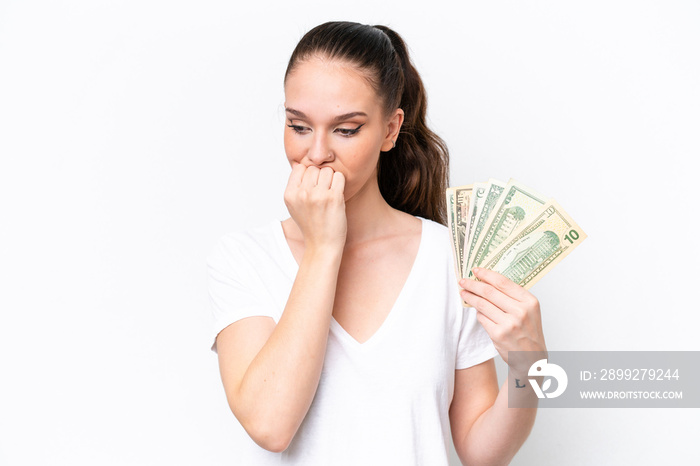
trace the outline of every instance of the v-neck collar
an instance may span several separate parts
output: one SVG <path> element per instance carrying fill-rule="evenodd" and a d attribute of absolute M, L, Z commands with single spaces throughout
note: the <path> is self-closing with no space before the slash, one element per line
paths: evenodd
<path fill-rule="evenodd" d="M 416 288 L 414 283 L 417 278 L 418 271 L 421 267 L 422 258 L 424 254 L 428 226 L 426 218 L 415 216 L 422 221 L 421 230 L 421 236 L 417 252 L 410 271 L 392 307 L 384 321 L 376 331 L 365 342 L 361 343 L 353 337 L 331 316 L 330 326 L 330 330 L 334 332 L 336 336 L 347 344 L 362 350 L 366 350 L 377 344 L 377 343 L 387 331 L 386 327 L 390 326 L 392 322 L 396 317 L 411 290 Z M 276 238 L 282 254 L 281 259 L 284 263 L 283 266 L 292 280 L 296 277 L 299 267 L 295 259 L 284 234 L 281 221 L 276 220 Z"/>

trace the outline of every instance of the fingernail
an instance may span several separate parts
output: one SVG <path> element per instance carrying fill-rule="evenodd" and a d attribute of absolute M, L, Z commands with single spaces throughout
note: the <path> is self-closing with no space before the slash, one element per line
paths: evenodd
<path fill-rule="evenodd" d="M 476 276 L 479 272 L 480 274 L 481 269 L 479 267 L 475 267 L 473 268 L 473 272 Z"/>
<path fill-rule="evenodd" d="M 464 286 L 466 282 L 466 280 L 464 279 L 460 279 L 458 283 L 459 283 L 460 286 Z"/>

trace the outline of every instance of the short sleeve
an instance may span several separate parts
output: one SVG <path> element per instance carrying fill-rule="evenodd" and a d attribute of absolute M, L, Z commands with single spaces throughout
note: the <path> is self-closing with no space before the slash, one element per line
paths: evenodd
<path fill-rule="evenodd" d="M 254 316 L 269 316 L 275 318 L 274 307 L 267 296 L 262 277 L 266 274 L 260 268 L 265 266 L 262 261 L 253 266 L 254 261 L 244 253 L 243 248 L 235 236 L 230 235 L 222 238 L 211 251 L 207 257 L 208 281 L 208 293 L 213 321 L 211 337 L 212 344 L 211 350 L 218 354 L 216 344 L 216 337 L 225 328 L 235 322 L 244 318 Z"/>
<path fill-rule="evenodd" d="M 481 363 L 498 355 L 498 352 L 488 334 L 476 317 L 477 313 L 476 309 L 469 307 L 463 309 L 463 316 L 459 336 L 457 352 L 456 369 L 464 369 Z"/>

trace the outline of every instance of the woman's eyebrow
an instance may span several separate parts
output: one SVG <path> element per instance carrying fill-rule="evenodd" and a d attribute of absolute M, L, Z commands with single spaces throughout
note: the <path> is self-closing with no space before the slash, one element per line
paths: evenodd
<path fill-rule="evenodd" d="M 357 116 L 367 116 L 367 114 L 363 112 L 355 111 L 357 112 L 352 112 L 337 116 L 333 119 L 334 122 L 338 122 L 347 120 Z"/>
<path fill-rule="evenodd" d="M 333 118 L 333 122 L 337 122 L 347 120 L 357 116 L 367 116 L 367 114 L 363 112 L 359 111 L 351 112 L 345 114 L 339 115 Z M 291 108 L 285 108 L 286 112 L 298 117 L 304 119 L 308 120 L 308 117 L 302 112 L 298 110 Z"/>
<path fill-rule="evenodd" d="M 285 108 L 286 112 L 303 119 L 308 119 L 308 118 L 303 112 L 290 108 Z"/>

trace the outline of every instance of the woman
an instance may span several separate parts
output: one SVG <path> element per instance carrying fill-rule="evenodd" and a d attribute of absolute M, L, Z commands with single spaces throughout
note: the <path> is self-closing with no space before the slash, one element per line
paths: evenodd
<path fill-rule="evenodd" d="M 224 236 L 208 258 L 212 307 L 216 319 L 213 349 L 218 353 L 221 376 L 230 408 L 249 436 L 238 450 L 242 464 L 402 464 L 447 464 L 450 432 L 461 461 L 470 464 L 507 464 L 523 443 L 534 423 L 535 409 L 508 409 L 508 384 L 499 391 L 493 358 L 498 353 L 507 361 L 509 350 L 545 350 L 538 302 L 528 291 L 490 270 L 477 271 L 478 280 L 456 282 L 445 218 L 444 194 L 449 172 L 446 146 L 425 124 L 426 103 L 424 88 L 400 37 L 387 27 L 335 21 L 317 26 L 303 37 L 292 54 L 285 77 L 285 151 L 292 169 L 284 196 L 291 218 Z M 528 366 L 510 367 L 525 380 Z M 462 308 L 461 298 L 477 308 Z"/>

